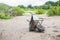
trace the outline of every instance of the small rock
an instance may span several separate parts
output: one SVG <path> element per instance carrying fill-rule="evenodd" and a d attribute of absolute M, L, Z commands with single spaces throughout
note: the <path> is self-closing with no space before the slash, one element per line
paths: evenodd
<path fill-rule="evenodd" d="M 57 35 L 57 37 L 60 37 L 60 35 Z"/>
<path fill-rule="evenodd" d="M 57 30 L 53 30 L 53 32 L 60 32 Z"/>

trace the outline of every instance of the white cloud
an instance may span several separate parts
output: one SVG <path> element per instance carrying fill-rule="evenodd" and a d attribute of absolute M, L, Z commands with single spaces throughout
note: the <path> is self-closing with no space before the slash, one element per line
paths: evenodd
<path fill-rule="evenodd" d="M 45 3 L 46 1 L 50 1 L 48 0 L 0 0 L 0 3 L 4 3 L 12 6 L 22 5 L 26 5 L 25 6 L 30 4 L 35 5 L 41 5 Z M 56 0 L 50 0 L 53 1 L 58 1 Z"/>

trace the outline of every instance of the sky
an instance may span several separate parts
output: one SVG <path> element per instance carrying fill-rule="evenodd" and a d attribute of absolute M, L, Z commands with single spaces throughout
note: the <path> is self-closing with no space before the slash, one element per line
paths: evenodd
<path fill-rule="evenodd" d="M 36 6 L 42 5 L 46 2 L 50 0 L 0 0 L 0 3 L 8 4 L 8 5 L 12 6 L 23 5 L 25 6 L 30 5 L 34 6 L 38 5 Z M 54 1 L 55 2 L 59 0 L 51 0 L 49 1 Z"/>

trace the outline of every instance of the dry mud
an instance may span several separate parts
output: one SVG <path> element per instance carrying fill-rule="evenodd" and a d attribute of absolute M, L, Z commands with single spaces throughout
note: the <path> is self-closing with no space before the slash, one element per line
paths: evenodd
<path fill-rule="evenodd" d="M 42 25 L 45 27 L 45 32 L 44 33 L 36 32 L 29 32 L 29 22 L 28 22 L 25 20 L 31 17 L 29 16 L 18 16 L 11 19 L 6 20 L 2 19 L 0 19 L 0 40 L 60 40 L 60 16 L 46 17 L 48 16 L 42 15 L 36 15 L 39 17 L 43 17 L 44 19 L 44 21 Z"/>

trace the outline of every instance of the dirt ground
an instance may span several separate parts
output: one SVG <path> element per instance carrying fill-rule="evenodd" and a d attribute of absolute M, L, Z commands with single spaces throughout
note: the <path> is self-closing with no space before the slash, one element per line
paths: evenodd
<path fill-rule="evenodd" d="M 36 15 L 39 17 L 43 17 L 44 19 L 44 21 L 42 25 L 45 27 L 45 32 L 44 33 L 36 32 L 29 32 L 29 22 L 28 22 L 25 20 L 31 17 L 29 16 L 18 16 L 11 19 L 6 20 L 2 19 L 0 19 L 0 40 L 60 40 L 60 16 L 56 16 L 48 17 L 44 15 Z"/>

